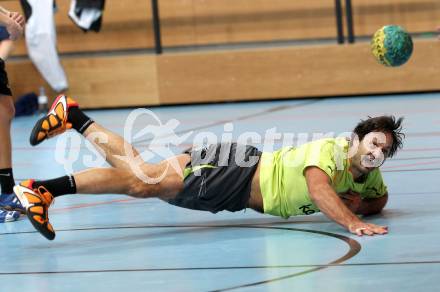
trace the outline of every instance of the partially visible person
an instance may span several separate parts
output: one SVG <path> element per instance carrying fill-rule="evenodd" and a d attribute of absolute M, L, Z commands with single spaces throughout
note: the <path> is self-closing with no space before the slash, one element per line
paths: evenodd
<path fill-rule="evenodd" d="M 1 190 L 0 199 L 0 223 L 8 222 L 17 220 L 24 209 L 13 192 L 14 180 L 12 166 L 11 127 L 11 122 L 15 114 L 14 102 L 8 80 L 7 74 L 5 70 L 5 60 L 9 57 L 14 45 L 14 41 L 18 39 L 23 33 L 23 29 L 25 20 L 23 16 L 16 12 L 10 12 L 0 6 L 0 186 Z"/>
<path fill-rule="evenodd" d="M 6 61 L 12 52 L 13 50 L 15 45 L 15 41 L 11 39 L 6 27 L 2 26 L 0 26 L 0 58 L 4 61 Z"/>

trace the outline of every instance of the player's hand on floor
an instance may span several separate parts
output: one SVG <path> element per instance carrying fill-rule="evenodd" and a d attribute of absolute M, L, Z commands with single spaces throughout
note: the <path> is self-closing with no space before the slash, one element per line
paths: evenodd
<path fill-rule="evenodd" d="M 369 223 L 359 222 L 361 223 L 354 223 L 349 225 L 348 229 L 350 232 L 359 236 L 367 235 L 372 236 L 376 234 L 383 235 L 388 233 L 388 227 L 386 226 L 381 226 Z"/>

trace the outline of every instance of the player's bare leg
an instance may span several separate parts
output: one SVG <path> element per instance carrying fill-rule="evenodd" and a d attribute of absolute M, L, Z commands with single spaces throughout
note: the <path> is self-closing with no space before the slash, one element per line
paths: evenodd
<path fill-rule="evenodd" d="M 182 173 L 176 170 L 171 164 L 170 160 L 165 160 L 157 164 L 147 164 L 141 165 L 142 174 L 152 179 L 154 183 L 139 178 L 132 170 L 124 168 L 96 168 L 90 169 L 68 176 L 42 182 L 36 182 L 32 180 L 23 181 L 20 185 L 14 187 L 14 191 L 27 211 L 27 216 L 33 225 L 42 235 L 51 240 L 55 239 L 55 232 L 49 220 L 48 213 L 49 208 L 55 197 L 67 194 L 107 194 L 111 193 L 116 194 L 123 194 L 138 198 L 148 198 L 155 197 L 165 200 L 171 199 L 179 192 L 183 189 Z M 190 160 L 190 156 L 186 154 L 175 156 L 175 158 L 182 170 Z M 160 177 L 163 178 L 158 181 L 155 179 Z"/>
<path fill-rule="evenodd" d="M 7 168 L 11 168 L 12 164 L 11 151 L 11 134 L 10 129 L 12 120 L 15 114 L 15 110 L 12 98 L 11 96 L 0 95 L 0 142 L 1 140 L 0 147 L 0 169 Z"/>
<path fill-rule="evenodd" d="M 131 159 L 139 158 L 139 152 L 120 136 L 105 128 L 92 120 L 79 109 L 78 103 L 71 98 L 60 94 L 54 102 L 47 115 L 39 120 L 34 127 L 31 134 L 30 141 L 31 145 L 37 145 L 47 139 L 58 135 L 72 128 L 84 136 L 87 140 L 91 142 L 104 157 L 111 166 L 119 168 L 130 168 L 129 164 L 121 158 L 127 156 Z"/>
<path fill-rule="evenodd" d="M 110 165 L 117 168 L 121 168 L 130 169 L 130 164 L 126 161 L 119 157 L 129 157 L 129 159 L 140 159 L 138 151 L 130 144 L 126 141 L 120 136 L 103 127 L 95 122 L 91 124 L 83 134 L 85 138 L 95 146 L 95 147 L 103 156 Z"/>
<path fill-rule="evenodd" d="M 13 100 L 11 96 L 0 94 L 0 183 L 1 187 L 0 204 L 0 222 L 13 221 L 19 218 L 19 214 L 16 212 L 10 212 L 14 210 L 24 213 L 24 209 L 14 194 L 12 189 L 15 183 L 12 170 L 11 123 L 15 114 L 15 110 Z"/>

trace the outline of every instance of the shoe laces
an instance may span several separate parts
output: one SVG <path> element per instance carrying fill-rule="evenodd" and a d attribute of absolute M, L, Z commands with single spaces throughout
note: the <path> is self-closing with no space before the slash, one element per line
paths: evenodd
<path fill-rule="evenodd" d="M 35 190 L 36 192 L 41 195 L 41 197 L 44 203 L 49 207 L 54 203 L 54 198 L 52 194 L 43 186 L 40 186 L 36 189 Z"/>

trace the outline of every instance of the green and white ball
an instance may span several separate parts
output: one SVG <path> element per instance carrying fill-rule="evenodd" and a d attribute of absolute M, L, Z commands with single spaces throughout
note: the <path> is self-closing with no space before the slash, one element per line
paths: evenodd
<path fill-rule="evenodd" d="M 411 36 L 400 26 L 392 25 L 387 25 L 376 31 L 372 39 L 371 44 L 372 53 L 378 62 L 386 66 L 396 67 L 405 64 L 411 57 L 413 50 L 413 44 Z"/>

